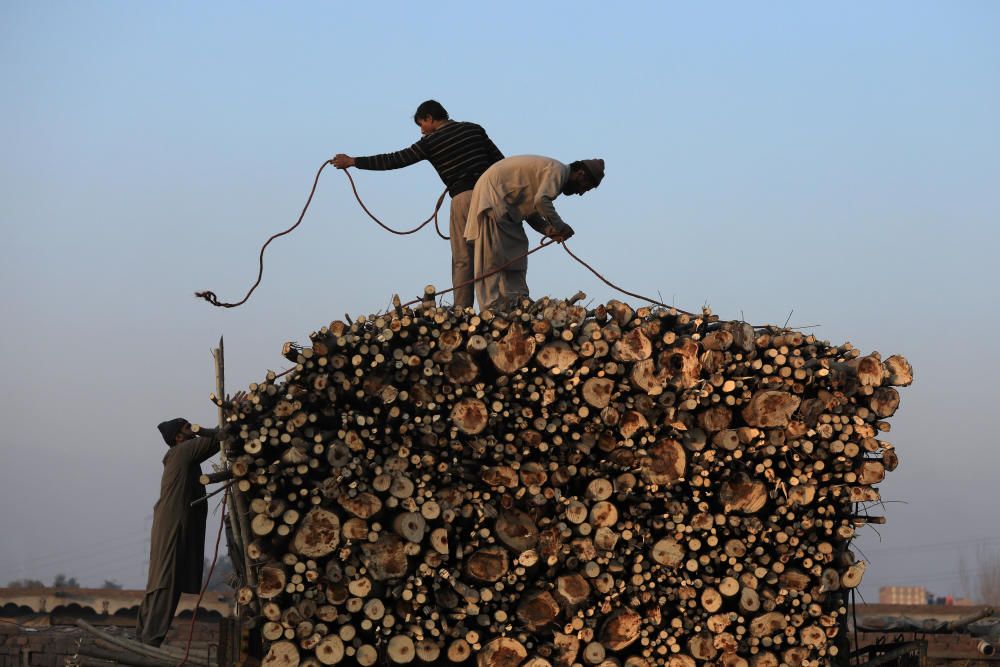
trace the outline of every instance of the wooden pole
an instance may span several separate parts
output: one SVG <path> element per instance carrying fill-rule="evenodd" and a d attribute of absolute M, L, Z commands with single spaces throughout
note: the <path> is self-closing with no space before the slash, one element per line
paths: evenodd
<path fill-rule="evenodd" d="M 237 489 L 232 488 L 227 500 L 227 510 L 229 514 L 227 530 L 229 556 L 234 568 L 239 576 L 243 581 L 249 582 L 250 571 L 245 562 L 245 543 L 244 534 L 241 529 L 238 512 L 238 505 L 236 501 Z M 225 416 L 224 407 L 225 393 L 224 338 L 220 336 L 218 347 L 212 351 L 214 362 L 216 378 L 216 395 L 219 401 L 218 416 L 218 429 L 225 428 Z M 220 444 L 221 461 L 224 468 L 228 468 L 225 447 Z"/>

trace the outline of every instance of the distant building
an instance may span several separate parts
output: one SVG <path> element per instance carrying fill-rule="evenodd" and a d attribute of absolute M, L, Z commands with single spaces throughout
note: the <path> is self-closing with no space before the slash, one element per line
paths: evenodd
<path fill-rule="evenodd" d="M 45 617 L 46 624 L 57 625 L 66 622 L 73 624 L 77 618 L 91 619 L 96 616 L 108 617 L 120 625 L 133 625 L 144 595 L 143 590 L 102 589 L 45 587 L 39 588 L 0 588 L 0 619 L 11 620 L 23 624 L 27 618 Z M 201 599 L 199 615 L 202 619 L 228 617 L 232 614 L 232 593 L 213 591 L 208 593 Z M 184 594 L 179 605 L 176 614 L 190 616 L 198 599 L 196 595 Z M 1 660 L 0 667 L 6 667 Z"/>
<path fill-rule="evenodd" d="M 886 604 L 911 605 L 924 605 L 928 603 L 928 595 L 926 589 L 921 586 L 884 586 L 879 589 L 879 604 Z"/>

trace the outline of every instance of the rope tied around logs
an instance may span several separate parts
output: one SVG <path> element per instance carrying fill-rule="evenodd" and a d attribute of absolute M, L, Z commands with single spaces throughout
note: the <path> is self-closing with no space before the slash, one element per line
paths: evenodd
<path fill-rule="evenodd" d="M 196 297 L 203 299 L 215 307 L 232 308 L 240 306 L 247 302 L 253 293 L 261 283 L 264 269 L 264 256 L 266 249 L 271 242 L 294 231 L 302 222 L 315 194 L 321 174 L 332 161 L 326 161 L 318 169 L 308 196 L 297 221 L 290 227 L 269 237 L 262 246 L 259 253 L 259 268 L 257 278 L 244 297 L 238 302 L 221 302 L 213 291 L 207 290 L 194 293 Z M 420 230 L 433 221 L 437 235 L 446 241 L 451 238 L 439 231 L 438 216 L 448 189 L 443 191 L 437 200 L 433 213 L 413 229 L 405 230 L 396 230 L 387 225 L 371 212 L 361 197 L 352 176 L 348 170 L 344 169 L 354 195 L 362 210 L 380 227 L 393 234 L 403 236 L 412 234 Z M 564 242 L 559 242 L 570 257 L 587 269 L 605 284 L 622 293 L 665 308 L 672 308 L 682 313 L 691 314 L 686 311 L 624 289 L 609 281 L 589 264 L 574 254 Z M 489 271 L 448 289 L 436 292 L 435 297 L 480 281 L 497 273 L 516 262 L 553 243 L 551 239 L 546 238 L 536 247 Z M 408 306 L 424 301 L 424 296 L 402 305 Z"/>

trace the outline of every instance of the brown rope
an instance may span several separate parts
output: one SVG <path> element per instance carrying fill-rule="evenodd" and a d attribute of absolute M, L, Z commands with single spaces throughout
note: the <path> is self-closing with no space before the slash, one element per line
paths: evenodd
<path fill-rule="evenodd" d="M 214 292 L 208 291 L 196 292 L 195 296 L 201 298 L 218 307 L 231 308 L 240 306 L 247 301 L 261 282 L 264 268 L 264 254 L 267 247 L 273 240 L 290 233 L 300 225 L 315 193 L 321 173 L 330 162 L 324 162 L 317 172 L 311 189 L 302 211 L 294 225 L 283 231 L 273 235 L 262 245 L 259 255 L 259 272 L 255 282 L 246 294 L 240 301 L 232 303 L 220 302 Z"/>
<path fill-rule="evenodd" d="M 317 172 L 311 189 L 303 208 L 296 222 L 291 227 L 268 238 L 261 248 L 259 255 L 259 269 L 257 279 L 246 294 L 240 301 L 231 303 L 220 302 L 213 291 L 207 291 L 196 292 L 195 296 L 204 300 L 217 307 L 232 308 L 245 304 L 261 282 L 264 268 L 264 254 L 267 247 L 273 240 L 290 233 L 301 224 L 314 196 L 321 173 L 333 161 L 325 161 Z M 389 227 L 371 213 L 363 201 L 358 192 L 351 174 L 345 168 L 344 172 L 350 182 L 352 190 L 358 202 L 367 215 L 384 229 L 394 234 L 401 235 L 406 235 L 414 233 L 433 221 L 435 225 L 435 231 L 442 238 L 448 241 L 449 237 L 441 233 L 438 224 L 438 214 L 447 193 L 447 189 L 441 194 L 437 201 L 432 215 L 412 230 L 396 230 Z"/>
<path fill-rule="evenodd" d="M 434 294 L 412 300 L 398 306 L 401 308 L 416 304 L 430 298 L 434 298 L 482 280 L 499 272 L 518 261 L 552 244 L 552 239 L 546 237 L 534 248 L 516 257 L 486 273 L 480 275 Z"/>
<path fill-rule="evenodd" d="M 393 229 L 387 226 L 368 209 L 359 194 L 352 176 L 348 170 L 344 169 L 343 171 L 350 183 L 353 192 L 360 206 L 369 217 L 380 226 L 391 233 L 399 235 L 408 235 L 417 232 L 433 220 L 435 224 L 435 230 L 439 236 L 445 240 L 449 240 L 450 237 L 441 233 L 438 224 L 438 213 L 448 192 L 447 188 L 442 192 L 437 201 L 432 215 L 413 229 L 401 231 Z"/>
<path fill-rule="evenodd" d="M 275 239 L 290 233 L 300 225 L 310 205 L 316 190 L 321 173 L 331 161 L 326 161 L 318 170 L 308 197 L 296 223 L 289 228 L 268 238 L 260 250 L 258 277 L 241 301 L 233 303 L 220 302 L 213 291 L 196 292 L 195 296 L 203 299 L 215 306 L 229 308 L 240 306 L 248 300 L 262 280 L 264 252 L 269 244 Z M 448 241 L 450 237 L 441 233 L 438 223 L 438 215 L 448 189 L 439 196 L 432 215 L 411 230 L 396 230 L 386 225 L 368 209 L 360 195 L 349 171 L 344 169 L 356 200 L 367 215 L 382 228 L 391 233 L 398 235 L 407 235 L 415 233 L 433 221 L 437 235 Z M 687 311 L 626 290 L 608 280 L 589 264 L 572 252 L 565 242 L 561 242 L 562 247 L 573 259 L 586 268 L 605 284 L 626 295 L 686 314 L 693 315 Z M 551 239 L 546 238 L 535 248 L 486 273 L 435 294 L 435 296 L 442 295 L 484 279 L 501 271 L 515 262 L 551 244 Z M 421 297 L 402 305 L 409 306 L 423 301 L 426 297 Z"/>
<path fill-rule="evenodd" d="M 204 595 L 208 588 L 217 562 L 223 529 L 226 518 L 225 505 L 229 492 L 229 488 L 227 485 L 221 505 L 221 518 L 214 549 L 214 555 L 204 584 L 193 609 L 189 629 L 184 655 L 176 667 L 181 667 L 187 663 L 190 653 L 197 614 Z"/>
<path fill-rule="evenodd" d="M 657 300 L 634 293 L 624 289 L 612 283 L 603 276 L 595 269 L 571 251 L 566 243 L 562 242 L 561 244 L 565 251 L 575 260 L 586 268 L 605 284 L 622 293 L 669 309 L 673 309 L 681 313 L 689 315 L 694 314 L 674 306 L 670 306 Z"/>

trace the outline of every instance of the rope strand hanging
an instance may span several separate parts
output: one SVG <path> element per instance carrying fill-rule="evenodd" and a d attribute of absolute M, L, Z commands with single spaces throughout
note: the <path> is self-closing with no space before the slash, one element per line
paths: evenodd
<path fill-rule="evenodd" d="M 576 261 L 587 269 L 605 284 L 622 293 L 635 298 L 640 299 L 665 308 L 672 309 L 687 315 L 692 315 L 694 314 L 674 306 L 670 306 L 657 300 L 626 290 L 611 282 L 602 275 L 595 269 L 571 251 L 565 241 L 561 243 L 564 250 Z"/>
<path fill-rule="evenodd" d="M 318 169 L 307 199 L 297 220 L 291 227 L 268 238 L 261 248 L 259 255 L 259 269 L 257 279 L 242 299 L 236 302 L 221 302 L 213 291 L 208 290 L 194 293 L 196 297 L 201 298 L 217 307 L 232 308 L 240 306 L 247 302 L 253 293 L 261 283 L 264 269 L 264 254 L 269 244 L 276 239 L 292 232 L 301 224 L 310 206 L 318 185 L 319 179 L 323 171 L 332 162 L 326 161 Z M 350 183 L 353 193 L 360 206 L 369 217 L 385 230 L 396 235 L 408 235 L 417 232 L 432 221 L 435 223 L 435 231 L 442 238 L 448 241 L 449 237 L 442 234 L 438 226 L 438 214 L 447 193 L 447 188 L 438 198 L 433 213 L 416 227 L 410 230 L 396 230 L 386 225 L 368 209 L 359 194 L 352 176 L 348 171 L 343 170 Z"/>
<path fill-rule="evenodd" d="M 343 170 L 349 181 L 353 192 L 358 202 L 365 213 L 375 222 L 385 230 L 397 235 L 408 235 L 417 232 L 433 220 L 435 224 L 435 230 L 440 238 L 447 240 L 451 238 L 441 233 L 438 224 L 438 214 L 445 197 L 448 192 L 447 188 L 442 192 L 437 201 L 435 206 L 434 211 L 430 217 L 411 230 L 401 231 L 394 230 L 386 225 L 369 210 L 363 201 L 358 192 L 353 178 L 348 170 Z"/>
<path fill-rule="evenodd" d="M 291 227 L 268 238 L 261 248 L 259 255 L 259 269 L 257 279 L 243 298 L 239 301 L 231 303 L 220 302 L 213 291 L 196 292 L 195 296 L 205 300 L 214 306 L 228 308 L 238 307 L 247 301 L 262 281 L 264 266 L 264 254 L 268 246 L 272 241 L 293 231 L 301 224 L 314 196 L 322 172 L 332 161 L 326 161 L 318 169 L 307 199 L 297 220 Z M 343 169 L 344 173 L 350 184 L 353 193 L 362 210 L 376 223 L 388 232 L 401 236 L 415 233 L 433 221 L 437 235 L 447 241 L 450 237 L 441 233 L 438 223 L 438 215 L 448 189 L 445 189 L 438 198 L 432 214 L 413 229 L 407 230 L 397 230 L 388 226 L 370 211 L 359 194 L 354 180 L 348 169 Z M 559 242 L 570 257 L 587 269 L 608 286 L 626 295 L 686 314 L 691 315 L 689 312 L 662 302 L 624 289 L 608 280 L 589 264 L 572 252 L 565 242 Z M 435 296 L 446 294 L 460 288 L 477 282 L 497 273 L 512 264 L 553 243 L 551 239 L 545 238 L 538 246 L 494 269 L 462 283 L 436 293 Z M 422 302 L 421 297 L 401 305 L 407 306 Z"/>

